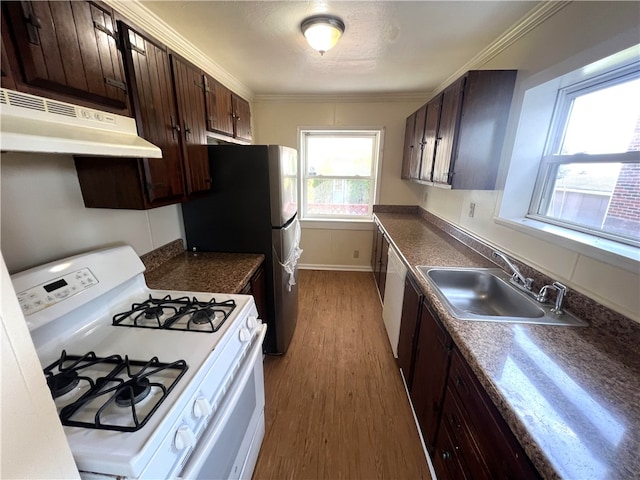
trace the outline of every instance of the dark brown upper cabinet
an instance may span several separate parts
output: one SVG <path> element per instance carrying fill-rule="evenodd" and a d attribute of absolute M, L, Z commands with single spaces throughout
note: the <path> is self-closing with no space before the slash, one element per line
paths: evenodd
<path fill-rule="evenodd" d="M 205 74 L 206 116 L 206 130 L 250 142 L 252 139 L 250 106 L 248 102 L 240 97 L 216 80 Z"/>
<path fill-rule="evenodd" d="M 110 208 L 146 209 L 182 201 L 186 195 L 181 139 L 182 129 L 179 123 L 176 99 L 173 85 L 171 63 L 169 53 L 165 47 L 120 23 L 125 47 L 125 57 L 133 107 L 139 135 L 162 149 L 162 158 L 130 159 L 103 159 L 74 157 L 86 207 Z"/>
<path fill-rule="evenodd" d="M 201 146 L 207 144 L 206 131 L 205 96 L 204 74 L 201 70 L 188 62 L 172 54 L 171 60 L 175 84 L 175 90 L 179 109 L 178 115 L 182 138 L 182 153 L 184 160 L 185 174 L 187 182 L 187 193 L 191 194 L 205 191 L 211 189 L 211 180 L 207 150 Z"/>
<path fill-rule="evenodd" d="M 406 156 L 407 146 L 403 158 L 403 172 L 410 172 L 409 179 L 419 182 L 459 189 L 491 190 L 495 188 L 496 179 L 508 116 L 517 72 L 512 70 L 487 70 L 483 71 L 469 71 L 424 106 L 418 112 L 425 110 L 425 120 L 421 129 L 417 116 L 414 127 L 412 155 Z M 414 158 L 418 149 L 420 159 L 417 173 Z M 413 162 L 413 168 L 404 166 L 404 162 Z M 405 131 L 405 140 L 408 135 Z M 417 142 L 419 136 L 422 140 Z"/>
<path fill-rule="evenodd" d="M 126 115 L 130 114 L 122 55 L 117 43 L 118 34 L 112 10 L 100 4 L 82 1 L 26 1 L 16 2 L 2 2 L 3 20 L 3 43 L 12 43 L 12 49 L 8 50 L 8 62 L 12 68 L 16 89 L 30 93 Z"/>
<path fill-rule="evenodd" d="M 412 132 L 405 132 L 405 144 L 403 160 L 402 175 L 402 179 L 418 179 L 420 174 L 424 137 L 424 128 L 427 106 L 424 105 L 407 119 L 406 128 Z"/>

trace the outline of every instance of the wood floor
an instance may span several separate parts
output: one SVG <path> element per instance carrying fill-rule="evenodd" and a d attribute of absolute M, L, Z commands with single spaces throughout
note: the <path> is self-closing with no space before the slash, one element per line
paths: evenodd
<path fill-rule="evenodd" d="M 302 270 L 299 276 L 299 316 L 297 328 L 288 352 L 283 357 L 265 357 L 266 433 L 253 478 L 257 480 L 270 479 L 431 479 L 401 379 L 392 354 L 382 319 L 382 311 L 371 273 L 315 271 Z"/>

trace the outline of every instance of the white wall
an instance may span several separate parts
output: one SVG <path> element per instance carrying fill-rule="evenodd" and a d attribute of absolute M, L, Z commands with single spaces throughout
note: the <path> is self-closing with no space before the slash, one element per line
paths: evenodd
<path fill-rule="evenodd" d="M 400 179 L 405 123 L 406 117 L 422 105 L 426 99 L 418 101 L 337 102 L 333 99 L 302 102 L 281 101 L 257 102 L 253 104 L 252 116 L 255 128 L 255 144 L 281 144 L 298 148 L 298 127 L 334 127 L 385 127 L 379 198 L 377 204 L 417 205 L 420 198 L 421 186 Z M 304 251 L 300 260 L 300 264 L 320 268 L 338 268 L 365 269 L 369 268 L 372 238 L 371 230 L 352 229 L 310 228 L 303 226 L 301 245 Z M 354 258 L 354 250 L 358 250 L 358 258 Z"/>
<path fill-rule="evenodd" d="M 498 248 L 607 306 L 635 320 L 640 321 L 640 279 L 637 267 L 618 268 L 557 245 L 496 224 L 492 219 L 499 211 L 502 191 L 450 191 L 425 186 L 421 206 L 434 214 L 451 222 L 494 245 Z M 640 42 L 638 34 L 640 9 L 638 2 L 573 2 L 551 18 L 484 65 L 486 69 L 514 68 L 520 70 L 500 168 L 503 178 L 509 166 L 525 84 L 531 83 L 531 78 L 561 63 L 569 71 Z M 476 203 L 475 217 L 467 217 L 470 202 Z"/>
<path fill-rule="evenodd" d="M 66 256 L 116 243 L 126 243 L 131 245 L 139 255 L 146 253 L 173 240 L 184 237 L 180 207 L 175 205 L 144 211 L 101 209 L 89 209 L 84 207 L 78 179 L 73 160 L 70 156 L 58 155 L 3 153 L 0 159 L 0 247 L 8 268 L 11 273 Z"/>

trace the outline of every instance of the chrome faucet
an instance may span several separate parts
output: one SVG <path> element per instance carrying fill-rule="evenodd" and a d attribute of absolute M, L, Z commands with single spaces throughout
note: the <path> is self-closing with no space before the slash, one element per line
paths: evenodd
<path fill-rule="evenodd" d="M 495 251 L 491 254 L 495 257 L 501 258 L 509 267 L 512 271 L 511 282 L 520 288 L 525 290 L 531 292 L 533 285 L 533 279 L 524 277 L 516 266 L 502 253 L 498 251 Z"/>
<path fill-rule="evenodd" d="M 564 314 L 563 305 L 564 298 L 566 294 L 567 287 L 559 282 L 556 281 L 552 284 L 543 286 L 540 291 L 536 298 L 537 301 L 541 303 L 546 303 L 548 300 L 549 293 L 548 295 L 549 290 L 556 290 L 556 299 L 554 308 L 551 309 L 551 312 L 557 315 L 561 315 Z"/>

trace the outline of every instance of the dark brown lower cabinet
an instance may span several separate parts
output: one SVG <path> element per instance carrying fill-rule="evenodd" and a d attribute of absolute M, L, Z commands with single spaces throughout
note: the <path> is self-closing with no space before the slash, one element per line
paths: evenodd
<path fill-rule="evenodd" d="M 418 333 L 421 307 L 423 297 L 421 292 L 411 274 L 409 272 L 405 279 L 405 287 L 404 291 L 398 347 L 398 364 L 407 385 L 407 389 L 411 392 L 413 375 L 415 353 L 416 349 L 416 337 Z"/>
<path fill-rule="evenodd" d="M 432 313 L 427 303 L 423 302 L 420 317 L 419 335 L 416 344 L 415 360 L 411 392 L 411 396 L 415 411 L 427 449 L 431 453 L 435 450 L 436 440 L 442 407 L 452 344 L 451 340 L 444 328 Z"/>
<path fill-rule="evenodd" d="M 410 397 L 419 426 L 439 480 L 477 479 L 481 480 L 534 479 L 541 478 L 520 444 L 455 345 L 426 298 L 421 297 L 421 291 L 408 274 L 405 286 L 405 293 L 398 351 L 398 361 L 410 391 Z"/>
<path fill-rule="evenodd" d="M 375 224 L 372 249 L 372 256 L 371 261 L 376 285 L 380 294 L 381 299 L 384 300 L 384 295 L 386 283 L 386 276 L 388 260 L 389 241 L 379 225 Z"/>
<path fill-rule="evenodd" d="M 506 423 L 461 355 L 459 351 L 453 350 L 449 378 L 441 423 L 454 432 L 456 447 L 453 453 L 460 457 L 460 463 L 465 464 L 475 479 L 540 479 L 539 474 Z"/>
<path fill-rule="evenodd" d="M 262 264 L 252 276 L 250 280 L 243 288 L 240 293 L 243 294 L 253 295 L 260 320 L 266 321 L 266 316 L 267 312 L 266 307 L 266 285 L 265 270 Z"/>

